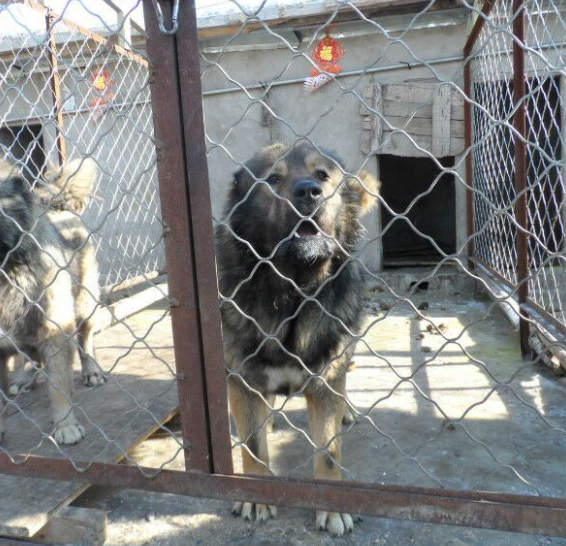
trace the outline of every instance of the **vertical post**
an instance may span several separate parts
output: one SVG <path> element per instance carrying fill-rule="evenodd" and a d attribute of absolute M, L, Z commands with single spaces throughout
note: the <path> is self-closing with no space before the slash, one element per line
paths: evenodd
<path fill-rule="evenodd" d="M 170 298 L 172 302 L 171 313 L 180 410 L 183 435 L 183 441 L 190 445 L 185 451 L 186 470 L 212 472 L 212 464 L 206 391 L 195 279 L 196 275 L 192 250 L 194 244 L 188 198 L 186 162 L 184 158 L 182 112 L 180 102 L 176 45 L 174 36 L 166 36 L 160 32 L 155 12 L 151 0 L 145 0 L 144 5 L 148 54 L 150 61 L 151 96 L 155 137 L 160 146 L 157 152 L 157 165 L 163 223 L 170 228 L 165 240 Z M 160 2 L 164 15 L 169 16 L 170 2 Z"/>
<path fill-rule="evenodd" d="M 560 118 L 560 153 L 561 169 L 560 171 L 562 198 L 560 202 L 560 219 L 563 234 L 566 234 L 566 76 L 560 75 L 559 79 L 560 99 L 560 108 L 559 112 Z M 566 250 L 566 237 L 563 236 L 560 251 L 565 252 Z"/>
<path fill-rule="evenodd" d="M 529 344 L 529 324 L 526 318 L 528 318 L 523 306 L 528 300 L 528 279 L 529 273 L 528 250 L 528 220 L 527 209 L 528 205 L 526 192 L 527 184 L 526 157 L 526 114 L 525 107 L 526 88 L 524 58 L 524 9 L 523 0 L 513 0 L 513 94 L 515 110 L 513 118 L 513 125 L 515 130 L 514 142 L 515 187 L 517 195 L 522 194 L 517 199 L 515 207 L 515 215 L 517 226 L 516 246 L 517 250 L 517 276 L 519 305 L 521 309 L 520 324 L 520 337 L 521 351 L 524 357 L 530 353 Z"/>
<path fill-rule="evenodd" d="M 212 216 L 203 113 L 203 109 L 195 0 L 188 0 L 181 3 L 178 31 L 176 35 L 179 67 L 180 94 L 183 113 L 184 145 L 187 166 L 190 215 L 194 237 L 194 255 L 198 296 L 198 309 L 201 323 L 209 417 L 214 473 L 232 474 L 231 441 L 228 414 L 226 373 L 222 340 Z"/>
<path fill-rule="evenodd" d="M 472 110 L 470 101 L 471 99 L 471 60 L 470 58 L 471 48 L 465 48 L 464 83 L 464 88 L 465 98 L 464 107 L 466 162 L 465 176 L 467 188 L 466 193 L 467 217 L 467 233 L 468 241 L 467 245 L 468 263 L 468 268 L 471 270 L 473 266 L 472 258 L 474 254 L 474 241 L 472 237 L 474 230 L 473 195 L 472 189 L 473 185 L 472 141 Z"/>
<path fill-rule="evenodd" d="M 158 164 L 159 182 L 163 219 L 171 228 L 166 240 L 166 248 L 170 293 L 179 303 L 172 310 L 173 335 L 178 376 L 179 401 L 184 439 L 191 442 L 191 447 L 186 453 L 187 469 L 232 475 L 231 443 L 227 405 L 226 383 L 214 249 L 212 220 L 200 83 L 200 72 L 194 3 L 182 3 L 179 15 L 179 32 L 174 36 L 167 36 L 160 32 L 152 1 L 144 0 L 148 55 L 151 60 L 152 101 L 155 135 L 161 147 Z M 165 19 L 170 18 L 170 2 L 159 0 Z"/>
<path fill-rule="evenodd" d="M 53 99 L 53 109 L 56 126 L 55 128 L 57 149 L 59 165 L 62 166 L 66 160 L 66 143 L 63 132 L 63 118 L 61 94 L 60 76 L 58 67 L 57 52 L 54 24 L 56 20 L 49 9 L 45 17 L 47 34 L 48 57 L 50 68 L 50 82 Z"/>

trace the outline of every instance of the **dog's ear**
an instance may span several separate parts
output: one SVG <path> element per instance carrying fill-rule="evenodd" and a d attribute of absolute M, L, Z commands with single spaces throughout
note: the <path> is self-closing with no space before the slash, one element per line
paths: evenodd
<path fill-rule="evenodd" d="M 98 167 L 95 161 L 90 158 L 83 158 L 70 161 L 60 168 L 46 172 L 45 177 L 48 187 L 40 187 L 36 190 L 41 199 L 45 199 L 54 210 L 68 210 L 73 211 L 78 214 L 82 213 L 86 208 L 98 175 Z"/>
<path fill-rule="evenodd" d="M 377 195 L 379 191 L 381 184 L 375 177 L 365 170 L 359 172 L 358 176 L 349 178 L 348 181 L 349 186 L 355 191 L 358 196 L 359 201 L 358 201 L 361 211 L 361 216 L 372 210 L 378 203 Z"/>

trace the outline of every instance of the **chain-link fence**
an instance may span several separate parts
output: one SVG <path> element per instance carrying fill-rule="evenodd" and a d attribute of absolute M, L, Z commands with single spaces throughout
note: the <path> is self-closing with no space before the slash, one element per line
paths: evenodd
<path fill-rule="evenodd" d="M 510 2 L 497 2 L 488 14 L 489 19 L 479 34 L 472 50 L 471 84 L 473 97 L 472 130 L 474 149 L 471 155 L 473 166 L 472 185 L 479 191 L 474 197 L 475 255 L 499 278 L 517 291 L 522 304 L 532 304 L 555 325 L 564 330 L 564 317 L 562 308 L 563 278 L 563 224 L 564 190 L 562 161 L 564 134 L 562 58 L 564 37 L 564 23 L 560 6 L 552 3 L 512 6 Z M 521 32 L 521 44 L 516 41 L 517 31 Z"/>
<path fill-rule="evenodd" d="M 161 227 L 148 84 L 148 65 L 141 43 L 136 44 L 139 51 L 134 53 L 119 46 L 120 35 L 114 31 L 107 39 L 60 16 L 52 14 L 40 4 L 29 2 L 12 5 L 3 12 L 6 33 L 1 45 L 3 56 L 2 68 L 4 93 L 1 113 L 3 157 L 21 162 L 32 176 L 45 171 L 47 166 L 60 164 L 68 159 L 89 157 L 95 160 L 100 172 L 93 189 L 93 198 L 83 218 L 96 243 L 102 286 L 110 288 L 139 275 L 164 271 L 164 257 L 161 242 Z"/>
<path fill-rule="evenodd" d="M 2 387 L 5 438 L 0 467 L 13 480 L 47 477 L 231 499 L 235 515 L 264 521 L 276 515 L 275 504 L 316 509 L 315 527 L 339 535 L 352 531 L 358 513 L 531 532 L 565 534 L 566 482 L 562 470 L 566 431 L 562 410 L 564 385 L 538 364 L 564 369 L 563 259 L 564 157 L 564 6 L 553 2 L 492 0 L 481 4 L 359 1 L 291 3 L 287 6 L 144 2 L 145 27 L 129 33 L 126 22 L 140 7 L 135 2 L 111 24 L 95 8 L 77 0 L 73 4 L 96 31 L 33 2 L 10 2 L 0 9 L 0 27 L 13 29 L 1 35 L 2 91 L 0 106 L 3 163 L 0 190 L 0 289 L 16 303 L 0 316 L 0 354 L 15 358 L 13 376 Z M 115 306 L 100 290 L 142 277 L 149 289 Z M 84 385 L 72 398 L 69 377 L 77 341 Z M 159 456 L 144 458 L 133 447 L 159 429 Z M 24 281 L 20 264 L 41 263 Z M 54 415 L 40 411 L 48 389 Z M 39 384 L 30 393 L 30 369 Z M 167 287 L 154 277 L 167 271 Z M 181 422 L 168 422 L 179 406 Z"/>

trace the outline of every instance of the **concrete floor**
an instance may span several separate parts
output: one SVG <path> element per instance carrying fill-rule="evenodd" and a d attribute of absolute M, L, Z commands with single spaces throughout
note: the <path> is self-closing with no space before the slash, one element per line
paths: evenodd
<path fill-rule="evenodd" d="M 545 369 L 520 359 L 517 336 L 497 309 L 490 311 L 491 302 L 479 295 L 457 290 L 451 284 L 439 290 L 419 291 L 411 300 L 417 306 L 428 303 L 420 319 L 408 303 L 396 300 L 378 287 L 368 293 L 365 342 L 358 344 L 354 370 L 348 376 L 349 399 L 362 416 L 343 438 L 344 464 L 353 480 L 383 483 L 566 496 L 566 474 L 563 469 L 566 458 L 566 383 L 551 376 Z M 370 518 L 364 518 L 350 537 L 335 539 L 314 530 L 314 513 L 282 508 L 277 519 L 260 526 L 246 523 L 230 516 L 228 503 L 141 492 L 92 487 L 75 504 L 108 510 L 108 544 L 114 545 L 279 545 L 334 544 L 337 540 L 355 544 L 447 546 L 478 545 L 512 546 L 566 545 L 566 539 L 551 538 Z M 296 397 L 283 406 L 289 423 L 279 415 L 269 439 L 274 473 L 298 477 L 310 475 L 311 451 L 299 429 L 308 430 L 303 398 Z M 171 438 L 153 438 L 140 445 L 133 456 L 144 465 L 157 466 L 170 458 L 177 446 Z M 167 466 L 182 469 L 182 461 L 179 456 Z M 235 464 L 239 468 L 239 454 L 235 452 Z M 276 402 L 282 408 L 283 397 Z"/>

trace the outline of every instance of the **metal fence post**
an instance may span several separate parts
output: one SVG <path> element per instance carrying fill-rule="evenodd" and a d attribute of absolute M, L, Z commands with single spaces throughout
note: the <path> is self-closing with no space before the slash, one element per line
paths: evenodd
<path fill-rule="evenodd" d="M 465 162 L 465 175 L 467 207 L 467 238 L 468 236 L 467 248 L 468 266 L 471 271 L 473 264 L 472 258 L 474 254 L 474 241 L 472 236 L 474 232 L 473 197 L 473 182 L 472 145 L 472 110 L 470 102 L 471 98 L 471 62 L 469 58 L 470 51 L 467 47 L 465 50 L 464 81 L 464 87 L 465 99 L 464 106 L 465 140 L 466 155 Z"/>
<path fill-rule="evenodd" d="M 524 59 L 524 5 L 523 0 L 513 0 L 513 96 L 515 112 L 513 116 L 514 138 L 515 189 L 518 196 L 515 205 L 515 215 L 517 226 L 516 244 L 517 252 L 517 276 L 519 304 L 521 308 L 520 325 L 520 343 L 523 356 L 529 355 L 529 323 L 526 319 L 528 318 L 523 306 L 528 302 L 528 278 L 529 274 L 528 253 L 527 181 L 526 160 L 526 114 L 525 105 L 526 89 Z"/>
<path fill-rule="evenodd" d="M 209 184 L 201 83 L 201 71 L 198 44 L 196 8 L 194 0 L 189 0 L 182 6 L 179 16 L 179 29 L 176 36 L 179 67 L 180 94 L 183 113 L 184 145 L 187 165 L 190 214 L 195 244 L 193 248 L 199 305 L 198 310 L 201 323 L 209 417 L 214 473 L 229 474 L 233 473 L 227 399 L 226 373 L 221 331 L 221 325 L 213 232 L 212 210 Z"/>
<path fill-rule="evenodd" d="M 159 172 L 163 216 L 171 227 L 167 258 L 170 285 L 179 302 L 179 308 L 172 311 L 177 365 L 182 374 L 180 392 L 181 415 L 186 436 L 191 442 L 190 467 L 205 471 L 226 474 L 232 474 L 231 443 L 227 404 L 226 384 L 217 281 L 216 276 L 213 231 L 200 82 L 200 72 L 194 3 L 183 3 L 179 15 L 179 32 L 174 36 L 166 36 L 160 32 L 152 5 L 146 0 L 145 7 L 149 57 L 156 63 L 152 86 L 152 98 L 156 137 L 163 146 L 164 161 L 160 162 Z M 169 2 L 162 2 L 163 13 L 167 16 L 170 8 Z M 189 324 L 191 332 L 187 337 L 186 329 Z"/>
<path fill-rule="evenodd" d="M 189 211 L 186 164 L 184 160 L 182 114 L 180 99 L 175 38 L 161 33 L 151 1 L 147 0 L 144 4 L 148 55 L 150 59 L 150 76 L 154 129 L 158 150 L 158 173 L 163 221 L 166 225 L 166 254 L 170 297 L 173 302 L 171 311 L 179 401 L 184 442 L 190 445 L 185 451 L 186 469 L 207 472 L 212 472 L 212 458 L 210 444 L 210 430 L 206 400 L 206 391 L 194 265 L 192 249 L 194 243 Z M 170 7 L 169 2 L 162 2 L 162 10 L 167 15 Z"/>
<path fill-rule="evenodd" d="M 53 99 L 53 108 L 55 123 L 56 141 L 59 165 L 63 165 L 66 160 L 66 143 L 63 131 L 63 118 L 61 92 L 60 77 L 58 66 L 57 53 L 57 49 L 54 25 L 56 18 L 49 9 L 45 17 L 47 36 L 47 52 L 51 73 L 50 82 Z"/>

